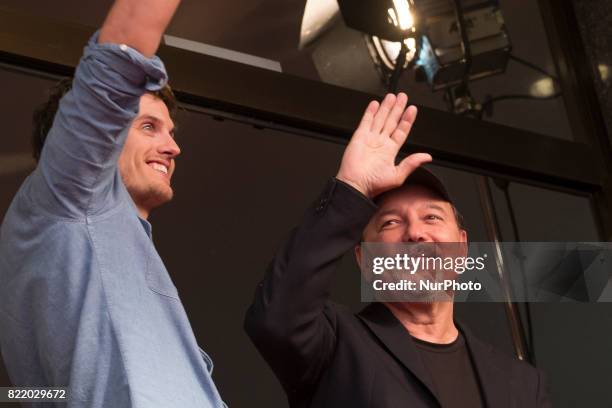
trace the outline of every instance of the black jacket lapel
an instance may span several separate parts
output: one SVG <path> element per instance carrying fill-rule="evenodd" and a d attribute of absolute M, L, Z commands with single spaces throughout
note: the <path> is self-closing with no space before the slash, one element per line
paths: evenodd
<path fill-rule="evenodd" d="M 511 392 L 510 394 L 511 385 L 509 381 L 507 373 L 504 373 L 499 361 L 494 355 L 492 346 L 481 341 L 477 338 L 463 325 L 456 321 L 455 322 L 463 334 L 479 380 L 487 407 L 502 408 L 506 408 L 510 406 Z"/>
<path fill-rule="evenodd" d="M 372 303 L 365 308 L 357 315 L 396 358 L 421 381 L 430 392 L 437 399 L 432 379 L 412 338 L 405 328 L 382 303 Z M 510 406 L 511 395 L 510 391 L 511 385 L 493 352 L 492 346 L 482 342 L 473 335 L 470 330 L 457 321 L 456 324 L 463 334 L 479 381 L 482 387 L 483 397 L 487 407 L 506 408 Z"/>
<path fill-rule="evenodd" d="M 431 377 L 414 342 L 406 329 L 384 305 L 380 303 L 371 303 L 357 315 L 396 358 L 409 370 L 416 376 L 431 393 L 436 400 L 438 400 Z"/>

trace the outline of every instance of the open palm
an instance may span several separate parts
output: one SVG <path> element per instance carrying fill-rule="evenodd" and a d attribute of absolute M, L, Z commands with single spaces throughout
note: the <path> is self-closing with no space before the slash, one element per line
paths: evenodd
<path fill-rule="evenodd" d="M 413 171 L 419 166 L 432 160 L 431 155 L 424 153 L 416 153 L 408 156 L 395 166 L 395 159 L 401 147 L 405 142 L 416 117 L 417 111 L 416 107 L 412 106 L 405 108 L 409 98 L 403 93 L 396 95 L 388 94 L 381 104 L 373 100 L 368 106 L 344 153 L 338 174 L 337 179 L 347 183 L 369 197 L 374 197 L 383 192 L 400 186 L 409 175 Z"/>

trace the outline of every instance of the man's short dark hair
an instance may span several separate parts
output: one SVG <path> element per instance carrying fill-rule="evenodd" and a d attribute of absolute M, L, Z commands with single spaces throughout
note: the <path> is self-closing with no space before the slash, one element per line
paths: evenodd
<path fill-rule="evenodd" d="M 33 128 L 32 141 L 33 157 L 37 162 L 40 158 L 41 152 L 48 133 L 52 126 L 54 119 L 59 107 L 60 100 L 69 92 L 72 87 L 72 77 L 65 78 L 60 81 L 49 90 L 49 96 L 48 100 L 36 108 L 33 115 Z M 168 84 L 160 90 L 155 92 L 151 92 L 151 94 L 162 100 L 167 107 L 171 118 L 174 122 L 178 106 L 177 101 L 172 90 Z"/>

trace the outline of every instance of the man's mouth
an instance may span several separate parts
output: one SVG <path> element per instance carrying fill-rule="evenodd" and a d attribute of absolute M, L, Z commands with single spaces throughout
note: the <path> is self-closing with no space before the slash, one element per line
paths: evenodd
<path fill-rule="evenodd" d="M 154 162 L 149 162 L 148 165 L 155 170 L 162 173 L 166 175 L 168 174 L 168 167 L 160 163 Z"/>

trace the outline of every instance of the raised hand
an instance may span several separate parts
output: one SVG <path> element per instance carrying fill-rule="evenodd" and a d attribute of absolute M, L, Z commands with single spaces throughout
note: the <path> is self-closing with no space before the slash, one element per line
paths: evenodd
<path fill-rule="evenodd" d="M 432 160 L 431 155 L 424 153 L 416 153 L 408 156 L 395 166 L 395 159 L 401 147 L 404 143 L 416 118 L 417 110 L 415 106 L 410 106 L 406 109 L 408 98 L 406 94 L 400 92 L 398 96 L 388 93 L 381 104 L 376 101 L 370 102 L 344 153 L 338 174 L 336 178 L 352 186 L 368 197 L 372 198 L 381 193 L 400 186 L 409 175 L 413 171 L 419 166 Z"/>

